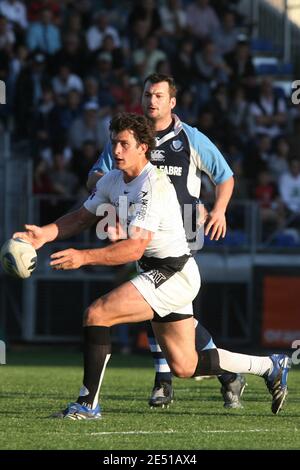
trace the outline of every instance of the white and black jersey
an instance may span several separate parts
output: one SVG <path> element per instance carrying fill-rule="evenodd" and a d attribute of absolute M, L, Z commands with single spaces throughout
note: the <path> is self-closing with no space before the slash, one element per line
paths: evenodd
<path fill-rule="evenodd" d="M 112 170 L 101 178 L 97 183 L 95 192 L 84 202 L 84 207 L 91 212 L 99 215 L 101 206 L 108 203 L 113 205 L 121 223 L 124 213 L 124 205 L 126 205 L 126 225 L 138 227 L 145 229 L 154 233 L 153 237 L 146 249 L 142 258 L 138 261 L 139 269 L 139 274 L 131 281 L 156 313 L 161 317 L 166 316 L 173 312 L 192 315 L 192 301 L 200 288 L 200 276 L 195 260 L 191 258 L 182 221 L 181 212 L 174 187 L 164 172 L 158 169 L 149 162 L 138 176 L 128 183 L 124 181 L 123 172 L 119 170 Z"/>
<path fill-rule="evenodd" d="M 169 181 L 168 177 L 149 162 L 138 176 L 128 183 L 124 182 L 123 173 L 119 170 L 112 170 L 101 178 L 97 183 L 95 191 L 84 204 L 85 208 L 95 214 L 100 204 L 110 203 L 115 209 L 119 219 L 124 218 L 124 205 L 126 204 L 127 219 L 126 221 L 127 227 L 134 226 L 154 232 L 153 238 L 145 250 L 145 256 L 158 258 L 177 257 L 189 253 L 182 221 L 181 212 L 173 185 Z"/>

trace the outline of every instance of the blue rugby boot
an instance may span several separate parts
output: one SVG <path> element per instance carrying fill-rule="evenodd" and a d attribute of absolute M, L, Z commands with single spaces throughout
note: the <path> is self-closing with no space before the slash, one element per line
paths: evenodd
<path fill-rule="evenodd" d="M 282 408 L 286 399 L 288 393 L 287 382 L 288 375 L 291 364 L 291 359 L 287 356 L 283 354 L 274 354 L 270 356 L 273 364 L 273 370 L 268 375 L 267 372 L 264 376 L 265 382 L 269 391 L 272 396 L 272 404 L 271 409 L 274 414 L 278 414 Z"/>
<path fill-rule="evenodd" d="M 101 409 L 99 405 L 96 406 L 96 408 L 92 409 L 75 402 L 68 405 L 66 409 L 51 416 L 54 418 L 58 418 L 76 420 L 86 420 L 101 419 Z"/>

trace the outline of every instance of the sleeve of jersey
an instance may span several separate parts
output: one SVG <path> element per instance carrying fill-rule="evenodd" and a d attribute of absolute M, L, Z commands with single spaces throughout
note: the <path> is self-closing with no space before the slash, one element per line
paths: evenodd
<path fill-rule="evenodd" d="M 217 185 L 222 183 L 229 179 L 234 174 L 222 154 L 209 138 L 199 131 L 197 129 L 189 127 L 187 134 L 189 138 L 191 149 L 191 156 L 195 158 L 197 166 L 200 170 L 205 172 L 209 177 L 213 183 Z"/>
<path fill-rule="evenodd" d="M 135 217 L 131 221 L 130 226 L 140 227 L 141 228 L 155 233 L 158 229 L 160 221 L 160 209 L 159 198 L 149 189 L 144 188 L 144 190 L 139 193 L 136 203 L 136 210 Z"/>
<path fill-rule="evenodd" d="M 114 168 L 114 159 L 113 161 L 111 142 L 108 142 L 105 146 L 101 154 L 89 172 L 89 176 L 94 172 L 98 171 L 103 173 L 107 173 Z"/>
<path fill-rule="evenodd" d="M 107 188 L 109 187 L 110 175 L 110 174 L 106 175 L 105 175 L 98 181 L 94 190 L 90 195 L 88 199 L 83 203 L 83 206 L 90 212 L 96 215 L 97 211 L 97 208 L 102 204 L 109 202 L 109 200 Z"/>

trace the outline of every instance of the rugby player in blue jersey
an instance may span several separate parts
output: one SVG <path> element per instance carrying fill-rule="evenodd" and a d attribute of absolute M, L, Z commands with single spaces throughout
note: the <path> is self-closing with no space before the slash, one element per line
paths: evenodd
<path fill-rule="evenodd" d="M 226 235 L 226 223 L 225 212 L 232 194 L 234 183 L 231 169 L 218 149 L 203 133 L 181 121 L 172 111 L 176 105 L 176 86 L 172 77 L 162 74 L 155 73 L 147 77 L 144 83 L 142 102 L 144 114 L 153 122 L 156 132 L 156 147 L 151 153 L 151 162 L 166 173 L 174 185 L 179 202 L 182 208 L 188 204 L 192 205 L 195 213 L 199 204 L 202 171 L 206 173 L 215 185 L 215 202 L 213 208 L 205 218 L 205 235 L 210 234 L 211 240 L 217 240 Z M 150 406 L 159 407 L 169 405 L 172 401 L 174 396 L 171 371 L 159 345 L 156 340 L 149 322 L 148 338 L 156 369 L 154 385 L 149 402 Z M 218 377 L 221 384 L 221 392 L 224 399 L 224 406 L 228 408 L 241 408 L 240 398 L 246 385 L 244 377 L 238 374 L 224 374 Z M 90 171 L 88 182 L 88 187 L 91 191 L 100 177 L 114 168 L 114 162 L 111 143 L 108 142 L 98 160 Z M 199 323 L 196 330 L 198 348 L 204 350 L 216 347 L 210 333 Z M 198 312 L 193 312 L 196 317 Z"/>

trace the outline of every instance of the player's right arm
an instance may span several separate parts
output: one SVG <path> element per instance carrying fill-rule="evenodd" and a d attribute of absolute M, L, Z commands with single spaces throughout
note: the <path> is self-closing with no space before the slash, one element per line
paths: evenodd
<path fill-rule="evenodd" d="M 73 212 L 67 214 L 61 217 L 54 222 L 41 227 L 39 226 L 26 224 L 25 227 L 26 231 L 14 233 L 13 238 L 20 238 L 25 240 L 32 244 L 35 249 L 39 249 L 45 244 L 55 240 L 59 240 L 69 238 L 80 233 L 87 228 L 94 224 L 99 218 L 86 209 L 83 205 L 81 208 Z"/>
<path fill-rule="evenodd" d="M 88 175 L 87 186 L 88 191 L 92 191 L 96 185 L 97 181 L 105 174 L 111 170 L 112 170 L 114 166 L 112 153 L 111 142 L 108 142 L 105 146 L 100 156 L 91 169 Z"/>

